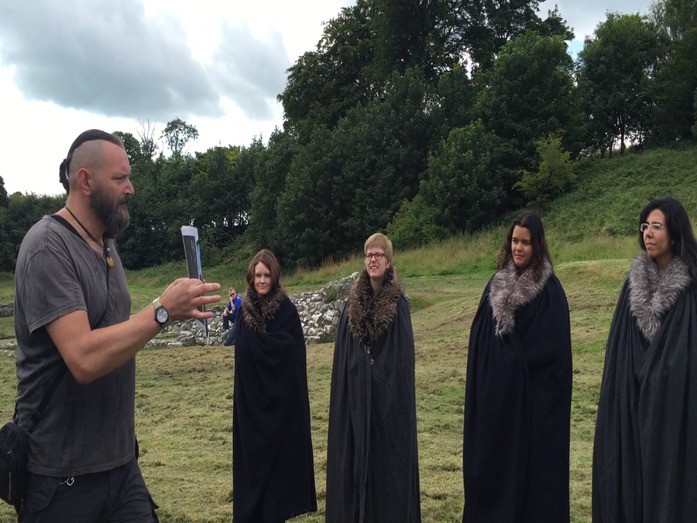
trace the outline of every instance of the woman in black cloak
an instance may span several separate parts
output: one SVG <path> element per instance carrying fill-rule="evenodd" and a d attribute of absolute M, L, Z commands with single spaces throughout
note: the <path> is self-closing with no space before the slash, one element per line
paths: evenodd
<path fill-rule="evenodd" d="M 364 243 L 365 267 L 354 284 L 340 320 L 335 347 L 332 374 L 328 432 L 326 518 L 327 523 L 417 523 L 421 522 L 416 422 L 414 341 L 408 302 L 392 265 L 393 247 L 387 236 L 376 232 Z"/>
<path fill-rule="evenodd" d="M 595 434 L 593 468 L 593 521 L 599 523 L 697 522 L 697 285 L 697 244 L 685 208 L 674 198 L 661 198 L 644 207 L 639 219 L 639 243 L 644 252 L 634 259 L 622 289 L 609 332 Z"/>
<path fill-rule="evenodd" d="M 238 523 L 278 523 L 317 508 L 314 476 L 306 366 L 306 349 L 301 323 L 296 308 L 280 286 L 280 267 L 273 253 L 263 249 L 252 259 L 247 272 L 247 289 L 238 321 L 235 349 L 235 371 L 233 413 L 233 522 Z"/>
<path fill-rule="evenodd" d="M 569 451 L 572 374 L 569 311 L 564 291 L 552 268 L 540 216 L 526 211 L 512 223 L 498 257 L 497 272 L 486 286 L 471 328 L 469 343 L 466 381 L 463 466 L 465 497 L 463 522 L 500 523 L 533 522 L 563 523 L 569 521 Z"/>

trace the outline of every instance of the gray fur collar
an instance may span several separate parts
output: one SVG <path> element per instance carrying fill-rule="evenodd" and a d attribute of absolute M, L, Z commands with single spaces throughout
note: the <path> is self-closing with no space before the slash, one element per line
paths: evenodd
<path fill-rule="evenodd" d="M 388 328 L 397 314 L 397 306 L 399 299 L 403 294 L 403 287 L 392 267 L 387 271 L 381 287 L 375 297 L 373 293 L 368 272 L 363 270 L 354 284 L 349 294 L 348 301 L 349 306 L 348 315 L 348 321 L 354 336 L 367 345 L 379 338 Z"/>
<path fill-rule="evenodd" d="M 549 261 L 545 261 L 541 271 L 539 280 L 534 280 L 533 271 L 530 266 L 518 275 L 514 262 L 510 261 L 505 268 L 497 272 L 493 277 L 490 285 L 489 300 L 495 322 L 495 335 L 500 336 L 511 333 L 515 326 L 515 311 L 538 296 L 553 273 L 552 267 Z"/>
<path fill-rule="evenodd" d="M 248 291 L 243 298 L 243 305 L 241 311 L 245 321 L 252 330 L 259 332 L 266 332 L 266 325 L 268 321 L 274 317 L 281 303 L 286 298 L 286 294 L 279 286 L 276 290 L 263 297 L 259 296 L 255 291 Z"/>
<path fill-rule="evenodd" d="M 663 274 L 659 274 L 656 264 L 646 253 L 642 253 L 633 260 L 629 274 L 629 300 L 630 310 L 636 321 L 639 328 L 646 339 L 650 342 L 660 327 L 665 315 L 675 304 L 682 293 L 689 285 L 691 281 L 687 265 L 678 257 L 673 257 Z"/>

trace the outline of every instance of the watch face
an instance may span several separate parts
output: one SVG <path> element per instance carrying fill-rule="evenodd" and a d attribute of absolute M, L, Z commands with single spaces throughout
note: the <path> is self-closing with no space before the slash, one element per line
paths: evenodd
<path fill-rule="evenodd" d="M 169 315 L 167 309 L 161 306 L 157 308 L 156 313 L 156 318 L 159 323 L 163 324 L 167 322 L 169 318 Z"/>

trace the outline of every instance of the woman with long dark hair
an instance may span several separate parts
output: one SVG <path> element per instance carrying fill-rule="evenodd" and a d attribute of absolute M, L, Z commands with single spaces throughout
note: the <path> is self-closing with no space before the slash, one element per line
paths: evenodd
<path fill-rule="evenodd" d="M 569 521 L 569 461 L 570 411 L 572 376 L 569 310 L 564 291 L 553 271 L 541 219 L 535 212 L 523 212 L 511 225 L 498 257 L 496 273 L 486 286 L 471 328 L 469 343 L 466 381 L 463 466 L 465 497 L 463 521 L 467 523 L 515 522 L 540 522 L 561 523 Z"/>
<path fill-rule="evenodd" d="M 272 251 L 261 250 L 252 260 L 247 271 L 247 289 L 238 321 L 235 348 L 235 374 L 233 408 L 233 522 L 238 523 L 280 523 L 297 515 L 317 510 L 313 463 L 306 365 L 306 348 L 301 324 L 297 310 L 280 285 L 280 266 Z"/>
<path fill-rule="evenodd" d="M 642 211 L 638 222 L 639 244 L 643 252 L 634 259 L 618 300 L 608 338 L 595 435 L 593 469 L 593 521 L 623 523 L 662 522 L 697 522 L 697 285 L 697 245 L 687 213 L 679 200 L 667 197 L 652 201 Z"/>

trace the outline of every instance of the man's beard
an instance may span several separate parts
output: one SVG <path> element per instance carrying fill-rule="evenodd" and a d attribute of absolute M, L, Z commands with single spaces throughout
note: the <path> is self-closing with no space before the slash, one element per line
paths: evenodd
<path fill-rule="evenodd" d="M 109 198 L 98 183 L 94 188 L 90 196 L 90 206 L 94 211 L 102 223 L 106 228 L 104 233 L 107 237 L 112 239 L 117 237 L 121 232 L 127 228 L 130 222 L 130 216 L 126 206 L 128 197 L 124 197 L 122 201 L 118 202 Z"/>

